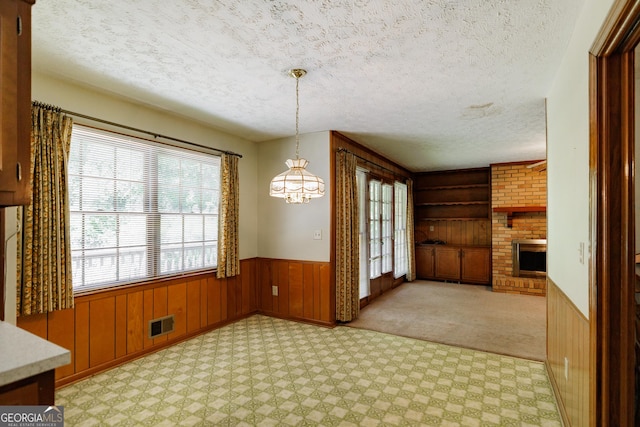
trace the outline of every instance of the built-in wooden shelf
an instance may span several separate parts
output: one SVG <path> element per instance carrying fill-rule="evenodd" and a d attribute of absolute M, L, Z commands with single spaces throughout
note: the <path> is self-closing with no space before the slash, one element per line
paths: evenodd
<path fill-rule="evenodd" d="M 414 178 L 414 195 L 415 221 L 430 220 L 446 221 L 471 220 L 487 220 L 491 219 L 490 199 L 490 168 L 476 168 L 460 170 L 428 172 L 416 174 Z"/>
<path fill-rule="evenodd" d="M 488 188 L 490 184 L 471 184 L 467 185 L 453 185 L 431 186 L 424 186 L 414 189 L 417 191 L 445 190 L 454 189 L 459 189 L 482 188 Z"/>
<path fill-rule="evenodd" d="M 419 218 L 418 221 L 444 221 L 442 220 L 451 221 L 472 221 L 487 220 L 486 218 L 482 218 L 462 217 L 445 217 L 447 218 L 439 217 L 430 217 L 426 218 Z"/>
<path fill-rule="evenodd" d="M 431 202 L 417 203 L 414 205 L 419 206 L 436 206 L 440 205 L 444 206 L 465 205 L 486 205 L 490 202 L 486 201 L 466 201 L 462 202 Z"/>
<path fill-rule="evenodd" d="M 493 212 L 506 213 L 507 217 L 507 226 L 512 227 L 513 216 L 516 214 L 522 214 L 531 213 L 546 212 L 546 206 L 521 206 L 517 207 L 497 207 L 493 208 Z"/>

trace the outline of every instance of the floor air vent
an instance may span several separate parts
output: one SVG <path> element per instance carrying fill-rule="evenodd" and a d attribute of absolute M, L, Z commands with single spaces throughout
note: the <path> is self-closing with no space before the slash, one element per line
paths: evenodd
<path fill-rule="evenodd" d="M 171 315 L 160 318 L 154 319 L 149 321 L 149 338 L 153 338 L 170 333 L 174 331 L 174 315 Z"/>

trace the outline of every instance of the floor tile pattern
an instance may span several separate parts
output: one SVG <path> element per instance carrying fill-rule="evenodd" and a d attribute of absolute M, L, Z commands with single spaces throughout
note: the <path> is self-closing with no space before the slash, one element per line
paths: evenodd
<path fill-rule="evenodd" d="M 560 418 L 543 363 L 443 345 L 371 331 L 342 327 L 330 329 L 256 315 L 60 389 L 56 394 L 56 405 L 64 405 L 66 426 L 383 426 L 561 426 Z"/>

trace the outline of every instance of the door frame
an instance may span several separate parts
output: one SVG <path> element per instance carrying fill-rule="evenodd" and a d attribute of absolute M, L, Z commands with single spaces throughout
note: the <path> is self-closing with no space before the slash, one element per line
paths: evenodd
<path fill-rule="evenodd" d="M 591 425 L 608 425 L 631 426 L 634 422 L 634 354 L 635 306 L 634 299 L 635 277 L 634 154 L 634 50 L 640 39 L 640 0 L 616 0 L 590 51 L 589 64 L 590 138 L 590 240 L 593 256 L 590 263 L 589 285 L 590 291 L 590 391 Z"/>
<path fill-rule="evenodd" d="M 370 256 L 371 240 L 370 227 L 369 223 L 370 217 L 371 193 L 370 181 L 375 181 L 380 183 L 380 200 L 379 202 L 382 206 L 383 198 L 383 190 L 385 185 L 391 186 L 391 203 L 392 207 L 391 216 L 392 225 L 391 236 L 391 250 L 392 268 L 390 272 L 381 272 L 380 276 L 373 278 L 369 277 L 369 295 L 367 298 L 367 302 L 380 296 L 391 288 L 393 284 L 394 264 L 393 266 L 394 256 L 393 233 L 394 214 L 393 209 L 394 203 L 393 180 L 370 171 L 366 176 L 366 192 L 367 196 L 366 203 L 367 232 L 366 236 L 367 244 L 367 262 L 370 267 L 371 261 Z M 382 242 L 382 222 L 383 214 L 381 205 L 379 220 L 380 224 L 381 252 L 381 259 L 384 246 L 384 242 Z M 388 282 L 389 286 L 385 286 Z M 382 263 L 382 259 L 379 261 Z"/>

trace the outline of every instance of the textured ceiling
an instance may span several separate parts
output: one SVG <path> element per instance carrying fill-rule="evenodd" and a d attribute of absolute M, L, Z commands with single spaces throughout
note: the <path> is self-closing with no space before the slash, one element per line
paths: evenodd
<path fill-rule="evenodd" d="M 295 132 L 295 81 L 286 74 L 290 68 L 303 67 L 309 72 L 300 82 L 300 133 L 337 130 L 414 171 L 486 166 L 491 163 L 545 158 L 545 123 L 544 100 L 567 46 L 584 0 L 221 0 L 38 0 L 33 9 L 33 69 L 84 84 L 202 121 L 227 132 L 258 142 L 291 135 Z"/>

